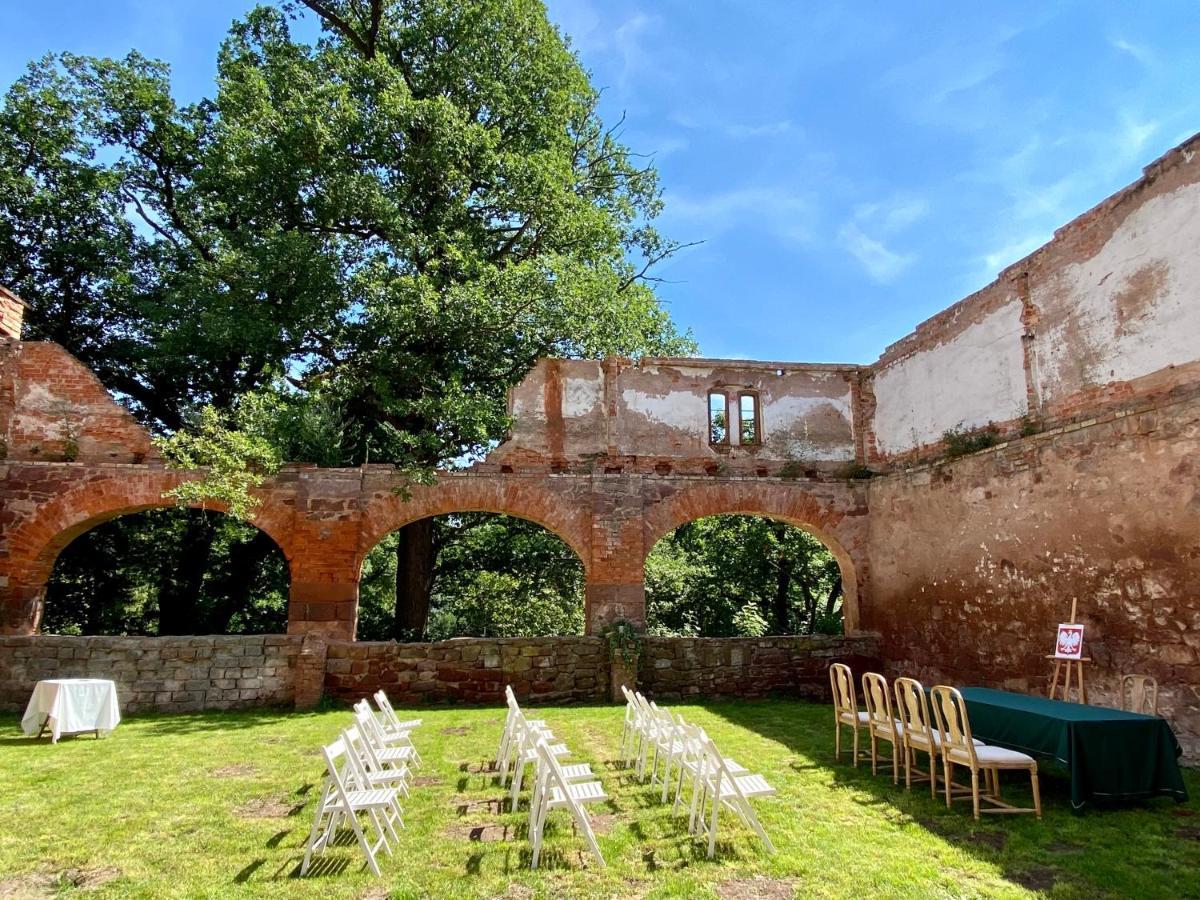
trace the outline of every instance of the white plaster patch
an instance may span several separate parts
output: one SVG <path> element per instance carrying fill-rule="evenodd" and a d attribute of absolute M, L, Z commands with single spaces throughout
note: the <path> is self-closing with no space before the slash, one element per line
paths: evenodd
<path fill-rule="evenodd" d="M 564 418 L 574 418 L 586 416 L 594 412 L 601 402 L 602 394 L 602 386 L 598 377 L 582 378 L 568 378 L 564 379 L 562 403 L 562 411 Z"/>
<path fill-rule="evenodd" d="M 806 396 L 786 395 L 778 397 L 764 397 L 762 416 L 765 443 L 786 458 L 813 461 L 839 461 L 853 458 L 855 454 L 853 432 L 850 389 L 847 384 L 845 395 L 841 397 Z M 824 440 L 819 443 L 804 436 L 809 433 L 805 423 L 817 416 L 823 407 L 830 408 L 845 422 L 846 438 L 843 442 Z"/>
<path fill-rule="evenodd" d="M 878 371 L 873 385 L 876 399 L 875 426 L 877 448 L 884 454 L 899 453 L 940 440 L 945 431 L 957 428 L 971 429 L 993 421 L 1005 421 L 1025 415 L 1027 409 L 1020 301 L 1014 300 L 965 329 L 952 340 L 904 358 Z"/>
<path fill-rule="evenodd" d="M 691 392 L 672 392 L 665 395 L 650 395 L 631 389 L 625 389 L 622 393 L 622 399 L 628 412 L 642 415 L 650 421 L 696 436 L 703 436 L 707 427 L 706 398 Z"/>
<path fill-rule="evenodd" d="M 1032 300 L 1056 323 L 1040 333 L 1037 341 L 1039 386 L 1043 399 L 1053 401 L 1087 387 L 1138 378 L 1169 366 L 1194 361 L 1200 354 L 1200 232 L 1200 184 L 1192 184 L 1149 200 L 1126 218 L 1100 250 L 1087 261 L 1066 266 L 1057 277 L 1035 288 Z M 1132 321 L 1123 321 L 1118 301 L 1142 273 L 1157 272 L 1153 301 L 1143 306 Z"/>

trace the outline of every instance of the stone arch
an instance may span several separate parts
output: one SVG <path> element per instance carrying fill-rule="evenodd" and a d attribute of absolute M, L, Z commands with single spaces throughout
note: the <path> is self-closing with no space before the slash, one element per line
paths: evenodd
<path fill-rule="evenodd" d="M 98 525 L 121 516 L 174 505 L 175 501 L 163 494 L 193 476 L 183 471 L 123 467 L 97 477 L 92 474 L 46 502 L 38 504 L 28 516 L 5 534 L 8 584 L 0 622 L 0 633 L 31 634 L 38 630 L 46 586 L 60 552 L 76 538 Z M 247 521 L 268 535 L 281 550 L 291 569 L 293 556 L 288 525 L 291 510 L 282 510 L 264 502 Z M 205 506 L 218 512 L 228 512 L 224 504 L 212 503 Z"/>
<path fill-rule="evenodd" d="M 359 571 L 366 556 L 386 535 L 408 524 L 426 518 L 457 513 L 484 512 L 511 516 L 535 523 L 560 538 L 581 560 L 586 575 L 590 567 L 591 509 L 585 498 L 572 497 L 571 484 L 564 478 L 560 488 L 552 477 L 525 478 L 509 475 L 493 477 L 443 475 L 434 486 L 412 487 L 408 500 L 393 491 L 376 495 L 364 504 L 357 556 L 354 561 L 354 571 Z"/>
<path fill-rule="evenodd" d="M 748 482 L 727 482 L 686 488 L 647 506 L 643 516 L 642 563 L 659 540 L 681 525 L 708 516 L 729 514 L 752 515 L 779 520 L 803 529 L 822 541 L 837 560 L 842 578 L 844 623 L 847 634 L 858 631 L 860 573 L 865 570 L 865 560 L 856 559 L 857 536 L 853 533 L 865 524 L 865 516 L 849 516 L 841 509 L 849 498 L 821 498 L 803 487 L 776 483 Z"/>

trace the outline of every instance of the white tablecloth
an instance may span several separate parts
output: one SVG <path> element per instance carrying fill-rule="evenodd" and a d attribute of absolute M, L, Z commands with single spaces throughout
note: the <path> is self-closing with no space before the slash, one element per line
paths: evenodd
<path fill-rule="evenodd" d="M 37 734 L 45 722 L 50 729 L 54 743 L 64 733 L 95 731 L 105 734 L 113 730 L 120 721 L 120 717 L 116 687 L 113 681 L 101 679 L 56 679 L 37 682 L 20 725 L 26 734 Z"/>

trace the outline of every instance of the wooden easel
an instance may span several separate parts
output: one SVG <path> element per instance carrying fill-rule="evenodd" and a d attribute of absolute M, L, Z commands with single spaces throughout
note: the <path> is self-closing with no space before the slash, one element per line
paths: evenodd
<path fill-rule="evenodd" d="M 1083 663 L 1091 661 L 1090 657 L 1082 657 L 1078 660 L 1058 658 L 1054 653 L 1045 657 L 1054 660 L 1055 665 L 1048 695 L 1050 699 L 1057 699 L 1060 675 L 1065 671 L 1065 677 L 1062 689 L 1061 700 L 1069 702 L 1069 694 L 1071 687 L 1073 670 L 1077 675 L 1080 703 L 1087 704 L 1087 698 L 1083 667 Z M 1077 612 L 1077 599 L 1073 599 L 1070 617 L 1067 624 L 1075 624 Z"/>

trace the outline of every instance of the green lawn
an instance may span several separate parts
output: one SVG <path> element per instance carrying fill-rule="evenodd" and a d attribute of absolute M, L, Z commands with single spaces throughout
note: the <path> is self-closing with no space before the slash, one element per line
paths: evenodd
<path fill-rule="evenodd" d="M 866 770 L 832 762 L 830 707 L 797 702 L 763 701 L 675 706 L 705 727 L 726 753 L 765 775 L 780 794 L 753 802 L 779 850 L 773 857 L 731 816 L 724 820 L 714 862 L 651 788 L 632 784 L 615 761 L 623 714 L 619 706 L 540 708 L 559 738 L 599 772 L 613 801 L 591 807 L 608 867 L 598 870 L 562 812 L 551 814 L 544 868 L 529 872 L 524 813 L 496 812 L 501 791 L 482 768 L 494 753 L 504 712 L 498 708 L 435 707 L 418 710 L 425 723 L 415 736 L 425 762 L 407 809 L 399 853 L 382 859 L 383 879 L 368 875 L 356 845 L 334 847 L 316 876 L 295 877 L 323 770 L 317 749 L 349 721 L 349 712 L 216 714 L 130 717 L 108 739 L 66 738 L 56 746 L 19 736 L 15 715 L 0 720 L 0 896 L 85 896 L 560 897 L 837 897 L 1094 896 L 1200 897 L 1200 815 L 1170 801 L 1076 817 L 1069 813 L 1064 780 L 1044 777 L 1047 816 L 1040 824 L 1031 815 L 987 818 L 977 827 L 959 802 L 951 812 L 929 798 L 927 785 L 908 792 Z M 1028 790 L 1015 774 L 1006 783 L 1013 798 Z M 1187 772 L 1189 791 L 1200 797 L 1200 774 Z"/>

